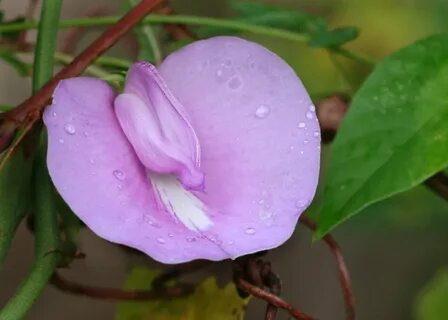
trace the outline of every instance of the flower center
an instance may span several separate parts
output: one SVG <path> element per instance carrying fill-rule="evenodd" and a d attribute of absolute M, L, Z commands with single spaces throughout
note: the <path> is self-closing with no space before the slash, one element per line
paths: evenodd
<path fill-rule="evenodd" d="M 115 100 L 115 112 L 122 129 L 142 164 L 146 167 L 149 179 L 160 201 L 166 210 L 178 219 L 189 229 L 199 231 L 207 228 L 212 224 L 206 213 L 207 209 L 201 201 L 192 191 L 202 190 L 204 183 L 204 175 L 200 169 L 200 144 L 183 105 L 176 99 L 154 67 L 146 63 L 139 63 L 130 70 L 124 91 Z"/>

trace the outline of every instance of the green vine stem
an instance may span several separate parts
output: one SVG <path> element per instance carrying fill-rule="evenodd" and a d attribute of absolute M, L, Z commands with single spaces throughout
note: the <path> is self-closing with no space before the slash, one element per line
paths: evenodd
<path fill-rule="evenodd" d="M 266 26 L 257 25 L 231 20 L 225 19 L 184 15 L 165 15 L 151 14 L 142 21 L 143 24 L 182 24 L 194 26 L 203 26 L 227 28 L 232 30 L 241 31 L 284 39 L 297 42 L 309 42 L 308 35 Z M 74 19 L 60 21 L 59 28 L 83 27 L 100 26 L 114 24 L 120 18 L 113 16 L 106 17 L 98 17 Z M 331 49 L 335 53 L 365 64 L 374 65 L 376 61 L 372 58 L 345 48 Z M 36 28 L 38 24 L 31 22 L 12 23 L 0 25 L 0 33 L 9 33 Z"/>
<path fill-rule="evenodd" d="M 61 255 L 57 253 L 59 241 L 58 237 L 57 212 L 52 184 L 45 165 L 46 151 L 45 144 L 41 144 L 35 164 L 34 188 L 35 202 L 35 254 L 32 269 L 14 296 L 0 312 L 0 320 L 11 320 L 22 319 L 47 284 L 59 261 Z M 44 0 L 42 6 L 35 54 L 33 80 L 33 92 L 35 92 L 53 77 L 54 55 L 57 39 L 58 25 L 62 0 Z"/>

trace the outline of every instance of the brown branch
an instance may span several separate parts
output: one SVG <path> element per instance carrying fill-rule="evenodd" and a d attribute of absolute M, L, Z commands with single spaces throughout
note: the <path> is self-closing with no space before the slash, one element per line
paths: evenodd
<path fill-rule="evenodd" d="M 268 302 L 272 305 L 278 308 L 286 310 L 294 319 L 305 320 L 312 320 L 314 319 L 300 310 L 296 309 L 290 304 L 276 295 L 258 287 L 241 278 L 235 279 L 236 285 L 241 289 L 256 297 L 264 300 Z"/>
<path fill-rule="evenodd" d="M 23 123 L 28 120 L 31 123 L 36 122 L 40 117 L 41 112 L 47 104 L 50 98 L 52 93 L 60 80 L 78 75 L 82 72 L 98 57 L 111 47 L 123 36 L 152 10 L 156 6 L 162 1 L 160 0 L 143 0 L 131 10 L 115 24 L 108 29 L 69 64 L 58 73 L 42 88 L 16 108 L 5 114 L 7 118 L 17 122 Z"/>
<path fill-rule="evenodd" d="M 60 276 L 59 274 L 55 273 L 51 278 L 50 283 L 62 291 L 68 292 L 77 295 L 87 296 L 89 297 L 101 299 L 121 300 L 134 301 L 142 301 L 164 299 L 169 299 L 187 296 L 194 292 L 194 286 L 190 284 L 181 284 L 171 287 L 166 287 L 145 291 L 139 290 L 133 291 L 111 288 L 97 287 L 75 283 L 75 282 L 67 280 Z"/>
<path fill-rule="evenodd" d="M 426 186 L 430 188 L 434 193 L 438 195 L 442 198 L 448 201 L 448 177 L 445 173 L 441 172 L 439 172 L 434 175 L 425 181 Z"/>
<path fill-rule="evenodd" d="M 354 320 L 355 316 L 354 297 L 349 272 L 340 248 L 338 244 L 334 238 L 329 234 L 328 234 L 323 237 L 324 242 L 327 244 L 335 258 L 338 269 L 340 283 L 343 291 L 344 300 L 347 320 Z M 315 231 L 317 227 L 316 223 L 306 216 L 302 214 L 300 217 L 300 221 L 311 230 Z"/>

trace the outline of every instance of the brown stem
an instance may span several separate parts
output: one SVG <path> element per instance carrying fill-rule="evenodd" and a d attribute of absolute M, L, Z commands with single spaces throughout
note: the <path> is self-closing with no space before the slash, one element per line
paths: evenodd
<path fill-rule="evenodd" d="M 445 173 L 441 172 L 439 172 L 434 175 L 425 181 L 426 186 L 430 188 L 434 193 L 438 195 L 444 199 L 448 201 L 448 177 Z"/>
<path fill-rule="evenodd" d="M 62 278 L 59 274 L 55 273 L 49 282 L 60 290 L 77 295 L 81 295 L 101 299 L 103 299 L 137 301 L 142 301 L 162 299 L 170 299 L 185 296 L 191 294 L 194 290 L 194 286 L 189 284 L 182 284 L 172 287 L 167 287 L 145 291 L 140 290 L 133 291 L 111 288 L 95 287 L 76 283 Z"/>
<path fill-rule="evenodd" d="M 263 266 L 261 272 L 262 276 L 265 280 L 265 285 L 269 288 L 271 293 L 277 296 L 279 296 L 281 292 L 281 283 L 279 277 L 272 271 L 270 262 L 263 263 Z M 266 309 L 265 320 L 276 320 L 278 308 L 274 305 L 268 302 Z"/>
<path fill-rule="evenodd" d="M 324 242 L 327 244 L 335 258 L 338 269 L 340 283 L 343 291 L 344 300 L 347 320 L 354 320 L 355 316 L 354 297 L 349 272 L 340 248 L 338 244 L 334 238 L 329 234 L 328 234 L 323 237 Z M 317 227 L 316 223 L 306 216 L 301 214 L 300 221 L 311 230 L 315 231 Z"/>
<path fill-rule="evenodd" d="M 236 285 L 241 289 L 256 297 L 264 300 L 268 302 L 272 305 L 278 308 L 286 310 L 294 319 L 305 320 L 313 320 L 314 318 L 295 308 L 290 304 L 276 295 L 258 287 L 241 278 L 235 279 Z"/>
<path fill-rule="evenodd" d="M 69 64 L 53 77 L 49 82 L 33 95 L 16 108 L 6 114 L 8 118 L 22 123 L 27 120 L 31 123 L 36 122 L 39 118 L 41 112 L 49 101 L 52 93 L 60 80 L 78 75 L 86 69 L 96 58 L 102 54 L 112 46 L 124 35 L 141 20 L 157 5 L 162 1 L 160 0 L 143 0 L 131 10 L 115 24 L 108 29 Z"/>

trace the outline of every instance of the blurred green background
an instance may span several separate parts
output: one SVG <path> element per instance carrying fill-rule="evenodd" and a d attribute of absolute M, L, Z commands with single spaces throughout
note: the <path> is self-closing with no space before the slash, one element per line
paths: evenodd
<path fill-rule="evenodd" d="M 422 186 L 372 206 L 339 227 L 334 233 L 344 251 L 352 276 L 359 319 L 368 320 L 434 319 L 419 317 L 416 311 L 421 292 L 441 268 L 448 265 L 448 205 Z M 301 10 L 327 18 L 331 26 L 357 26 L 361 32 L 360 37 L 347 46 L 379 59 L 402 47 L 430 34 L 448 31 L 448 0 L 271 0 L 264 2 L 295 10 Z M 298 225 L 295 235 L 287 244 L 269 254 L 269 258 L 283 281 L 283 296 L 319 319 L 344 319 L 342 299 L 332 258 L 322 243 L 310 244 L 311 234 Z M 332 56 L 325 50 L 311 49 L 302 44 L 246 34 L 242 36 L 252 39 L 270 48 L 292 65 L 312 95 L 340 92 L 354 93 L 368 71 L 366 67 L 341 57 Z M 70 278 L 101 285 L 120 286 L 127 270 L 137 261 L 141 263 L 149 260 L 131 254 L 99 239 L 85 229 L 81 241 L 81 249 L 87 253 L 88 259 L 76 263 L 67 273 Z M 47 288 L 43 296 L 32 310 L 28 319 L 113 319 L 114 303 L 65 295 L 52 288 Z M 26 229 L 22 227 L 13 244 L 12 254 L 0 272 L 0 303 L 4 303 L 26 271 L 32 255 L 32 243 Z M 205 16 L 225 17 L 234 14 L 225 0 L 173 0 L 172 3 L 178 13 Z M 7 104 L 18 103 L 30 93 L 29 85 L 6 66 L 1 64 L 0 90 L 1 102 Z M 121 7 L 122 1 L 65 0 L 62 17 L 69 18 L 80 17 L 92 7 L 103 7 L 113 14 Z M 3 0 L 0 5 L 9 17 L 24 13 L 27 0 Z M 249 307 L 247 319 L 259 319 L 264 311 L 264 304 L 254 302 Z M 113 50 L 114 54 L 130 57 L 135 54 L 126 41 Z M 223 282 L 230 277 L 228 264 L 215 267 Z M 323 154 L 322 180 L 325 178 L 325 164 L 330 156 L 331 147 L 324 147 Z M 283 313 L 281 319 L 289 319 Z"/>

